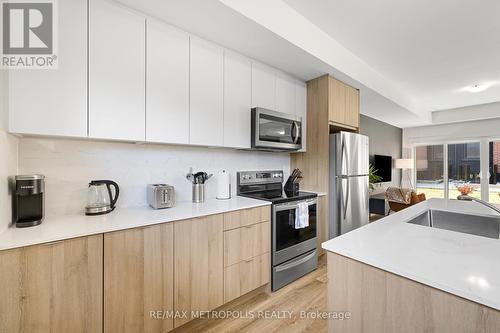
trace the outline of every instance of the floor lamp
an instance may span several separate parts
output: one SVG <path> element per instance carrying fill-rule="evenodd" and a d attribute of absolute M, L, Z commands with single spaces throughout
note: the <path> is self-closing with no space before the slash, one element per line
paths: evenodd
<path fill-rule="evenodd" d="M 403 175 L 405 170 L 410 170 L 414 169 L 414 163 L 413 159 L 395 159 L 395 168 L 397 169 L 401 169 L 401 187 L 403 187 L 403 179 L 404 175 Z M 413 185 L 411 179 L 410 173 L 407 174 L 408 177 L 408 181 L 411 189 L 413 189 Z"/>

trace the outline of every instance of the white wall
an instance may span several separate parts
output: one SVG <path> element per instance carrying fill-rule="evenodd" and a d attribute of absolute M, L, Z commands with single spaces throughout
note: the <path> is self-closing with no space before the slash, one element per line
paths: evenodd
<path fill-rule="evenodd" d="M 9 184 L 12 178 L 17 172 L 17 149 L 18 139 L 15 137 L 7 133 L 8 121 L 8 74 L 6 70 L 0 70 L 0 233 L 8 227 L 12 220 L 12 206 L 11 187 Z"/>
<path fill-rule="evenodd" d="M 403 129 L 403 149 L 405 154 L 409 154 L 409 148 L 415 145 L 421 144 L 436 143 L 468 141 L 475 141 L 483 139 L 500 139 L 500 118 L 494 118 L 496 119 L 490 119 L 464 122 L 448 124 L 436 125 L 408 128 Z M 500 117 L 500 110 L 498 116 Z"/>
<path fill-rule="evenodd" d="M 184 178 L 188 168 L 192 166 L 195 171 L 204 171 L 215 174 L 223 169 L 229 171 L 232 177 L 232 188 L 234 194 L 236 184 L 235 177 L 236 171 L 274 169 L 284 170 L 287 176 L 289 173 L 290 157 L 288 153 L 272 153 L 196 147 L 105 142 L 44 138 L 24 138 L 19 141 L 19 173 L 40 173 L 46 175 L 46 215 L 82 213 L 86 202 L 87 186 L 89 181 L 95 179 L 112 179 L 120 185 L 120 196 L 118 205 L 122 207 L 146 205 L 146 184 L 162 182 L 175 186 L 177 201 L 191 201 L 191 184 Z M 216 197 L 216 179 L 210 179 L 206 184 L 207 198 Z"/>
<path fill-rule="evenodd" d="M 489 119 L 496 118 L 500 116 L 500 102 L 491 103 L 479 105 L 475 105 L 452 109 L 445 110 L 441 111 L 436 111 L 432 113 L 432 123 L 435 124 L 454 123 L 459 122 L 472 121 L 480 119 Z"/>
<path fill-rule="evenodd" d="M 399 128 L 377 120 L 363 115 L 360 116 L 360 133 L 368 136 L 370 141 L 369 143 L 370 159 L 372 160 L 374 155 L 384 155 L 391 156 L 393 160 L 396 159 L 401 158 L 402 150 L 402 130 Z M 401 179 L 401 170 L 395 169 L 393 164 L 391 183 L 389 182 L 374 184 L 374 188 L 373 193 L 383 192 L 390 186 L 400 187 Z"/>

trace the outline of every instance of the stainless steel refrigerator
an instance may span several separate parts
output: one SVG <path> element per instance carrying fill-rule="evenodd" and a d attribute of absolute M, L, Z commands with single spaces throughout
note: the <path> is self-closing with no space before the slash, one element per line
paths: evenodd
<path fill-rule="evenodd" d="M 369 138 L 363 135 L 346 132 L 342 132 L 330 135 L 330 170 L 329 223 L 329 237 L 330 239 L 360 227 L 369 223 Z"/>

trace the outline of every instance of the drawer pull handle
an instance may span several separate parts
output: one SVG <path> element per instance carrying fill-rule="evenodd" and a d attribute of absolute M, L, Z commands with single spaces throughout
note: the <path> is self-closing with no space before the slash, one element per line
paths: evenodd
<path fill-rule="evenodd" d="M 254 260 L 252 259 L 254 258 L 249 258 L 251 259 L 244 259 L 244 262 L 248 263 Z"/>

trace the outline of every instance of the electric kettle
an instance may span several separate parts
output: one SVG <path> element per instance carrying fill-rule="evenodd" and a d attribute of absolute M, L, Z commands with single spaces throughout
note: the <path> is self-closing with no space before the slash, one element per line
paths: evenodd
<path fill-rule="evenodd" d="M 114 210 L 117 201 L 119 196 L 119 187 L 117 183 L 113 181 L 109 180 L 94 180 L 89 183 L 87 201 L 87 205 L 85 208 L 85 215 L 99 215 L 106 214 Z M 114 187 L 114 197 L 112 193 L 111 187 Z"/>

